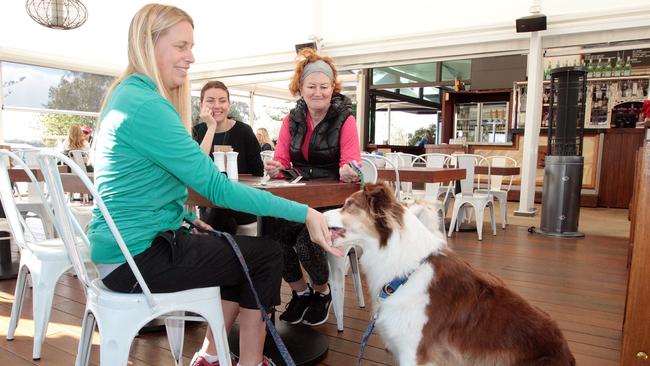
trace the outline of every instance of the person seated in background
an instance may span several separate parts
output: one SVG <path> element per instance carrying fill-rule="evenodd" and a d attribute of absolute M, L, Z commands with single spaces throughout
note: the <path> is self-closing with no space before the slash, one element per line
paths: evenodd
<path fill-rule="evenodd" d="M 261 148 L 261 151 L 270 151 L 274 150 L 275 146 L 274 142 L 272 141 L 266 128 L 258 128 L 256 132 L 256 136 Z"/>
<path fill-rule="evenodd" d="M 431 132 L 432 131 L 426 130 L 425 134 L 422 138 L 417 144 L 418 147 L 425 147 L 426 144 L 434 144 L 435 142 L 435 140 Z"/>
<path fill-rule="evenodd" d="M 331 58 L 319 56 L 314 49 L 306 48 L 300 51 L 289 89 L 293 95 L 301 97 L 283 121 L 273 159 L 265 163 L 265 168 L 271 177 L 279 177 L 282 169 L 296 168 L 306 179 L 331 179 L 346 182 L 356 182 L 359 178 L 348 163 L 360 160 L 360 150 L 356 122 L 352 112 L 352 104 L 349 98 L 341 94 L 341 85 Z M 292 324 L 303 323 L 314 326 L 322 324 L 327 320 L 332 299 L 328 282 L 329 272 L 326 251 L 314 247 L 303 224 L 289 222 L 281 219 L 267 218 L 269 237 L 281 243 L 284 256 L 283 278 L 292 288 L 292 299 L 279 319 Z M 301 268 L 301 264 L 309 275 L 312 287 L 306 283 Z"/>
<path fill-rule="evenodd" d="M 233 151 L 238 152 L 237 163 L 239 174 L 251 174 L 255 176 L 262 176 L 264 171 L 259 145 L 251 127 L 246 124 L 227 117 L 230 107 L 229 91 L 221 81 L 210 81 L 203 86 L 200 96 L 200 118 L 202 122 L 193 127 L 192 136 L 200 145 L 201 149 L 212 158 L 215 145 L 231 147 Z M 238 225 L 250 224 L 256 221 L 256 216 L 223 208 L 200 208 L 201 219 L 217 230 L 226 232 L 235 235 Z"/>
<path fill-rule="evenodd" d="M 92 135 L 93 129 L 89 127 L 83 127 L 82 130 L 84 136 L 89 145 L 93 146 L 92 145 L 93 136 Z"/>
<path fill-rule="evenodd" d="M 87 166 L 89 163 L 89 157 L 90 145 L 82 131 L 82 128 L 78 125 L 73 125 L 69 127 L 68 135 L 67 139 L 63 142 L 63 154 L 69 155 L 70 151 L 76 150 L 83 151 L 83 156 L 84 162 Z"/>

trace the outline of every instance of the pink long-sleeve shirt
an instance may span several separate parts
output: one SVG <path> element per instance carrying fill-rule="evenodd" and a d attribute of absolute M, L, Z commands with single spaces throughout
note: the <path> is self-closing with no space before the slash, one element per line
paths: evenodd
<path fill-rule="evenodd" d="M 353 115 L 350 115 L 343 124 L 340 131 L 340 154 L 339 167 L 352 161 L 360 161 L 360 148 L 358 134 L 356 125 L 356 121 Z M 285 170 L 291 168 L 290 147 L 290 143 L 291 139 L 289 114 L 287 114 L 282 123 L 278 138 L 274 155 L 274 160 L 279 161 Z M 308 159 L 309 142 L 314 129 L 312 118 L 309 112 L 307 114 L 307 129 L 305 138 L 302 147 L 303 158 Z"/>

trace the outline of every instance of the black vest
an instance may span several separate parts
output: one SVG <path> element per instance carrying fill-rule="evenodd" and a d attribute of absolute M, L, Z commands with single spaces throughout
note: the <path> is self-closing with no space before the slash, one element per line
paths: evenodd
<path fill-rule="evenodd" d="M 339 179 L 340 144 L 340 131 L 343 124 L 352 113 L 351 99 L 340 94 L 334 94 L 331 100 L 331 104 L 324 119 L 315 127 L 310 139 L 308 149 L 308 160 L 303 159 L 302 148 L 307 129 L 307 107 L 304 99 L 298 100 L 295 108 L 289 112 L 291 137 L 290 146 L 290 156 L 293 167 L 298 169 L 306 179 Z"/>

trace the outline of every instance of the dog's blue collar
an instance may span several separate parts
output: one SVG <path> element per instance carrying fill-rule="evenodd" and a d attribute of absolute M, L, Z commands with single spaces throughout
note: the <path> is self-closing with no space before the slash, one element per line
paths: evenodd
<path fill-rule="evenodd" d="M 378 295 L 379 299 L 385 299 L 392 295 L 400 286 L 407 282 L 407 281 L 411 274 L 395 278 L 391 281 L 385 284 L 380 291 Z"/>
<path fill-rule="evenodd" d="M 412 273 L 414 273 L 417 268 L 413 270 L 413 271 L 406 275 L 397 277 L 392 280 L 384 285 L 379 292 L 378 297 L 383 300 L 394 294 L 403 284 L 407 282 Z M 418 267 L 426 263 L 434 255 L 432 254 L 421 260 Z"/>

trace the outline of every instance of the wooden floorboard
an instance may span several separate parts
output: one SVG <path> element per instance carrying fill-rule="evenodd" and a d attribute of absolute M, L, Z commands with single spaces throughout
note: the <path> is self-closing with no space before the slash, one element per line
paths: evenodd
<path fill-rule="evenodd" d="M 554 238 L 528 233 L 526 227 L 510 225 L 506 230 L 498 229 L 497 236 L 491 236 L 486 226 L 483 242 L 476 241 L 476 232 L 457 233 L 449 240 L 450 246 L 476 268 L 490 272 L 501 278 L 509 287 L 551 315 L 559 323 L 580 366 L 613 366 L 619 363 L 624 305 L 627 276 L 626 262 L 628 245 L 624 238 L 589 235 L 581 239 L 568 239 Z M 73 365 L 75 357 L 84 307 L 84 295 L 81 286 L 73 276 L 66 274 L 61 279 L 56 289 L 51 321 L 40 362 L 31 360 L 33 330 L 31 307 L 31 294 L 27 293 L 21 320 L 14 340 L 10 342 L 6 338 L 15 284 L 14 280 L 0 281 L 0 365 Z M 348 277 L 345 304 L 345 331 L 337 332 L 333 312 L 325 325 L 316 328 L 329 337 L 329 352 L 319 365 L 342 366 L 355 364 L 361 338 L 370 317 L 370 308 L 359 308 L 352 284 Z M 131 365 L 173 365 L 165 332 L 146 333 L 136 338 L 131 349 Z M 394 365 L 391 355 L 386 351 L 380 336 L 372 335 L 362 365 Z M 184 355 L 186 365 L 195 350 L 200 347 L 205 328 L 202 324 L 187 327 L 185 339 Z M 90 362 L 93 366 L 99 364 L 98 333 L 96 333 Z M 283 305 L 291 299 L 290 289 L 284 284 L 281 293 Z M 365 286 L 366 304 L 372 303 Z"/>

